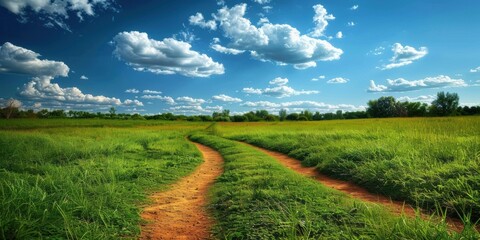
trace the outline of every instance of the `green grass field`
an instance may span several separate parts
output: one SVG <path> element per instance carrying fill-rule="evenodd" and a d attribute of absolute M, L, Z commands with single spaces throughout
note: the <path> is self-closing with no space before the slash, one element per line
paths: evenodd
<path fill-rule="evenodd" d="M 479 218 L 480 194 L 480 117 L 475 117 L 445 118 L 373 119 L 312 122 L 234 123 L 205 123 L 105 120 L 26 120 L 0 121 L 0 239 L 101 239 L 136 238 L 139 234 L 141 220 L 139 214 L 150 192 L 166 190 L 169 184 L 190 173 L 202 161 L 200 153 L 186 137 L 212 147 L 220 152 L 225 160 L 225 171 L 210 190 L 208 210 L 217 219 L 213 231 L 217 239 L 479 239 L 480 235 L 467 222 Z M 231 140 L 239 140 L 288 154 L 302 161 L 306 166 L 318 166 L 318 170 L 334 177 L 353 181 L 371 190 L 398 199 L 404 199 L 426 209 L 446 209 L 449 214 L 463 217 L 468 227 L 461 233 L 452 232 L 442 223 L 393 215 L 380 207 L 353 199 L 283 167 L 272 158 L 252 148 Z"/>

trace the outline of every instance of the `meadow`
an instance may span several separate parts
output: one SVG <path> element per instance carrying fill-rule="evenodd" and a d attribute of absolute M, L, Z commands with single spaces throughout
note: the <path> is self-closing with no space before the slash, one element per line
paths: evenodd
<path fill-rule="evenodd" d="M 350 121 L 327 121 L 320 123 L 311 122 L 297 123 L 288 122 L 280 123 L 251 123 L 240 126 L 226 123 L 217 125 L 215 130 L 216 134 L 232 139 L 243 141 L 268 149 L 284 153 L 301 161 L 306 166 L 316 166 L 320 172 L 333 177 L 354 182 L 373 192 L 389 196 L 393 199 L 403 200 L 427 210 L 436 211 L 476 223 L 480 217 L 480 117 L 449 118 L 400 118 L 356 120 Z"/>
<path fill-rule="evenodd" d="M 152 121 L 98 120 L 80 120 L 58 119 L 0 121 L 0 239 L 33 239 L 44 238 L 67 239 L 136 239 L 140 232 L 142 207 L 149 203 L 148 194 L 168 189 L 170 184 L 192 172 L 202 161 L 200 153 L 188 139 L 212 147 L 221 153 L 225 161 L 224 172 L 210 189 L 208 211 L 214 218 L 213 234 L 216 239 L 480 239 L 480 234 L 472 227 L 479 216 L 480 186 L 480 117 L 456 117 L 448 118 L 374 119 L 309 122 L 206 123 Z M 395 215 L 378 205 L 363 202 L 331 189 L 282 166 L 274 158 L 237 141 L 243 141 L 292 156 L 328 175 L 355 182 L 375 192 L 406 201 L 439 214 L 447 214 L 462 218 L 467 227 L 461 232 L 450 231 L 446 224 L 433 215 L 431 219 L 413 218 Z"/>
<path fill-rule="evenodd" d="M 192 171 L 202 161 L 201 156 L 197 149 L 184 138 L 188 131 L 205 128 L 202 124 L 183 124 L 128 121 L 82 120 L 19 120 L 19 121 L 0 121 L 0 190 L 0 239 L 105 239 L 134 238 L 140 234 L 140 207 L 148 202 L 147 197 L 149 193 L 167 188 L 169 184 Z"/>

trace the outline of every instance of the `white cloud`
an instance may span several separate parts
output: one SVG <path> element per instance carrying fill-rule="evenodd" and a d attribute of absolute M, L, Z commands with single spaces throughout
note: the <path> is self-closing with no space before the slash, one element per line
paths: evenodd
<path fill-rule="evenodd" d="M 256 89 L 249 87 L 247 88 L 243 88 L 243 90 L 241 90 L 245 93 L 250 94 L 262 94 L 262 90 L 260 89 Z"/>
<path fill-rule="evenodd" d="M 144 105 L 141 101 L 137 100 L 133 100 L 127 99 L 123 102 L 123 105 L 128 106 L 144 106 Z"/>
<path fill-rule="evenodd" d="M 356 25 L 355 22 L 351 21 L 347 23 L 347 27 L 348 26 L 352 27 Z"/>
<path fill-rule="evenodd" d="M 319 93 L 319 91 L 313 90 L 296 90 L 286 85 L 288 83 L 288 79 L 286 78 L 276 78 L 271 81 L 268 83 L 275 86 L 273 87 L 268 87 L 264 89 L 244 88 L 243 87 L 243 92 L 248 94 L 252 94 L 263 95 L 279 98 L 292 97 L 290 96 L 304 95 L 315 94 Z"/>
<path fill-rule="evenodd" d="M 261 4 L 265 4 L 270 3 L 270 0 L 252 0 L 255 2 Z"/>
<path fill-rule="evenodd" d="M 148 90 L 143 90 L 142 93 L 145 94 L 160 94 L 163 92 L 154 90 L 150 90 L 146 89 Z"/>
<path fill-rule="evenodd" d="M 403 92 L 429 88 L 434 88 L 457 87 L 463 87 L 467 85 L 463 79 L 453 79 L 448 76 L 442 75 L 434 77 L 428 77 L 420 80 L 416 80 L 410 81 L 400 78 L 392 80 L 387 78 L 388 86 L 382 85 L 376 85 L 372 79 L 370 82 L 370 88 L 367 90 L 370 92 Z"/>
<path fill-rule="evenodd" d="M 166 110 L 175 114 L 184 114 L 191 115 L 189 114 L 195 115 L 206 114 L 210 115 L 211 114 L 215 111 L 222 111 L 224 107 L 220 106 L 206 106 L 205 108 L 201 106 L 197 105 L 182 105 L 178 106 L 174 106 L 167 109 Z"/>
<path fill-rule="evenodd" d="M 213 42 L 211 43 L 210 47 L 216 51 L 221 53 L 228 54 L 237 55 L 245 52 L 244 50 L 240 50 L 232 48 L 229 48 L 222 46 L 218 43 L 221 41 L 217 38 L 213 38 Z"/>
<path fill-rule="evenodd" d="M 318 4 L 313 6 L 313 7 L 315 14 L 313 18 L 313 20 L 315 24 L 315 28 L 314 29 L 310 34 L 314 37 L 319 37 L 324 36 L 324 32 L 326 28 L 328 25 L 328 21 L 330 20 L 334 20 L 335 18 L 332 14 L 328 14 L 327 10 L 320 4 Z"/>
<path fill-rule="evenodd" d="M 55 101 L 67 103 L 85 104 L 104 105 L 121 105 L 122 103 L 119 99 L 110 97 L 101 96 L 95 96 L 91 94 L 84 94 L 81 90 L 76 87 L 62 88 L 56 83 L 51 83 L 52 77 L 35 77 L 29 82 L 24 85 L 19 94 L 23 97 L 30 99 L 28 100 L 45 101 Z"/>
<path fill-rule="evenodd" d="M 189 77 L 208 77 L 214 74 L 224 74 L 224 67 L 222 64 L 215 62 L 205 54 L 201 54 L 190 49 L 191 45 L 188 43 L 176 40 L 172 38 L 166 38 L 161 41 L 154 40 L 149 38 L 147 33 L 134 31 L 130 32 L 122 32 L 116 35 L 113 41 L 115 45 L 114 53 L 119 59 L 124 61 L 135 70 L 140 71 L 146 71 L 158 74 L 178 74 Z"/>
<path fill-rule="evenodd" d="M 335 36 L 337 39 L 342 39 L 343 37 L 343 33 L 340 31 L 338 32 L 337 33 Z"/>
<path fill-rule="evenodd" d="M 28 21 L 27 16 L 27 10 L 30 10 L 39 15 L 39 20 L 46 21 L 44 25 L 47 27 L 51 27 L 58 26 L 70 32 L 69 26 L 64 21 L 69 18 L 69 13 L 75 13 L 79 20 L 79 21 L 83 21 L 83 15 L 94 16 L 95 14 L 94 8 L 109 9 L 115 9 L 113 6 L 113 0 L 63 0 L 61 1 L 57 0 L 53 1 L 49 0 L 0 0 L 0 6 L 4 7 L 13 13 L 20 16 L 21 21 Z"/>
<path fill-rule="evenodd" d="M 265 23 L 261 26 L 257 27 L 251 24 L 250 20 L 244 17 L 246 12 L 247 4 L 240 4 L 231 8 L 225 7 L 218 10 L 214 17 L 226 37 L 231 40 L 229 47 L 241 51 L 249 51 L 252 56 L 262 61 L 270 61 L 278 63 L 282 65 L 289 64 L 296 65 L 297 68 L 302 69 L 308 67 L 312 67 L 316 61 L 326 61 L 337 60 L 343 52 L 342 50 L 334 47 L 327 41 L 310 37 L 306 35 L 301 35 L 299 31 L 287 24 L 279 24 Z"/>
<path fill-rule="evenodd" d="M 159 100 L 166 103 L 171 105 L 175 104 L 175 102 L 173 98 L 168 96 L 154 95 L 144 95 L 140 97 L 143 99 L 154 99 Z"/>
<path fill-rule="evenodd" d="M 268 23 L 270 23 L 269 19 L 265 17 L 264 17 L 260 18 L 260 19 L 257 23 L 257 25 L 262 25 Z"/>
<path fill-rule="evenodd" d="M 15 108 L 19 108 L 23 105 L 22 102 L 16 99 L 10 98 L 11 99 L 6 99 L 0 98 L 0 109 L 2 108 L 11 107 Z"/>
<path fill-rule="evenodd" d="M 308 62 L 298 64 L 294 64 L 294 68 L 297 69 L 302 70 L 312 67 L 316 67 L 316 62 L 312 61 Z"/>
<path fill-rule="evenodd" d="M 392 48 L 394 55 L 390 60 L 391 64 L 383 65 L 380 69 L 385 70 L 396 68 L 408 65 L 413 63 L 413 61 L 417 60 L 424 57 L 424 56 L 428 54 L 428 49 L 425 47 L 420 47 L 418 50 L 410 46 L 403 46 L 399 43 L 395 43 Z"/>
<path fill-rule="evenodd" d="M 270 81 L 269 80 L 269 84 L 274 85 L 282 86 L 287 84 L 289 81 L 287 78 L 284 78 L 278 77 L 274 79 Z"/>
<path fill-rule="evenodd" d="M 332 84 L 341 84 L 346 83 L 350 80 L 349 79 L 341 77 L 335 77 L 337 78 L 333 78 L 327 81 L 327 83 Z"/>
<path fill-rule="evenodd" d="M 200 13 L 197 12 L 196 14 L 189 17 L 189 21 L 191 25 L 193 25 L 198 26 L 202 28 L 207 28 L 211 30 L 216 30 L 217 26 L 216 22 L 213 20 L 205 21 L 204 16 Z"/>
<path fill-rule="evenodd" d="M 470 69 L 470 73 L 473 73 L 480 72 L 480 65 L 479 67 L 472 69 Z"/>
<path fill-rule="evenodd" d="M 320 81 L 318 80 L 323 79 L 327 78 L 323 75 L 321 75 L 315 78 L 312 78 L 311 81 Z"/>
<path fill-rule="evenodd" d="M 183 97 L 177 97 L 176 100 L 178 102 L 189 105 L 200 105 L 207 102 L 203 99 L 196 99 L 191 97 L 185 96 Z"/>
<path fill-rule="evenodd" d="M 357 10 L 359 7 L 359 5 L 354 5 L 349 9 L 352 10 Z"/>
<path fill-rule="evenodd" d="M 140 92 L 140 91 L 134 88 L 133 89 L 129 89 L 125 90 L 125 93 L 132 93 L 136 94 Z"/>
<path fill-rule="evenodd" d="M 84 75 L 83 75 L 79 78 L 82 80 L 88 80 L 89 78 Z"/>
<path fill-rule="evenodd" d="M 420 96 L 415 97 L 403 96 L 398 98 L 398 101 L 405 102 L 416 102 L 429 103 L 436 99 L 436 96 L 434 95 L 422 95 Z"/>
<path fill-rule="evenodd" d="M 219 94 L 221 95 L 216 95 L 212 97 L 212 99 L 225 102 L 241 102 L 243 101 L 239 98 L 235 98 L 224 94 Z"/>
<path fill-rule="evenodd" d="M 41 60 L 38 58 L 40 54 L 24 48 L 14 45 L 9 42 L 5 42 L 0 48 L 0 72 L 9 73 L 20 74 L 32 76 L 45 76 L 52 77 L 61 76 L 65 77 L 68 76 L 69 68 L 65 63 L 56 61 L 46 60 Z"/>
<path fill-rule="evenodd" d="M 324 102 L 310 101 L 296 101 L 276 103 L 271 102 L 267 101 L 261 101 L 253 102 L 249 101 L 241 104 L 241 106 L 257 108 L 258 109 L 265 108 L 273 111 L 277 111 L 281 109 L 286 109 L 290 111 L 300 111 L 305 110 L 325 112 L 330 112 L 338 110 L 350 111 L 354 111 L 365 110 L 365 106 L 358 106 L 347 104 L 340 104 L 336 105 L 323 103 Z"/>

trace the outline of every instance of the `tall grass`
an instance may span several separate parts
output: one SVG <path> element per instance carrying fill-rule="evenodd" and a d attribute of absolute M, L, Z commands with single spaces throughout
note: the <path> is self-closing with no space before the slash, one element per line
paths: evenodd
<path fill-rule="evenodd" d="M 376 119 L 320 122 L 312 123 L 264 123 L 240 126 L 225 124 L 218 125 L 216 130 L 226 137 L 247 142 L 287 154 L 302 161 L 304 165 L 317 167 L 321 172 L 337 178 L 352 181 L 367 188 L 373 192 L 382 193 L 395 199 L 406 200 L 427 209 L 434 210 L 439 206 L 450 215 L 459 217 L 470 216 L 473 222 L 480 218 L 480 117 L 458 117 L 454 118 Z"/>
<path fill-rule="evenodd" d="M 210 208 L 217 221 L 217 226 L 214 230 L 216 238 L 221 239 L 477 239 L 480 235 L 471 230 L 467 230 L 461 233 L 450 233 L 445 224 L 426 221 L 419 218 L 411 219 L 407 217 L 394 216 L 377 205 L 369 204 L 353 200 L 344 194 L 327 188 L 313 180 L 304 177 L 284 167 L 273 158 L 255 149 L 239 143 L 212 135 L 194 134 L 191 139 L 214 148 L 220 152 L 225 160 L 224 174 L 217 180 L 211 192 L 211 200 Z"/>
<path fill-rule="evenodd" d="M 182 126 L 184 130 L 179 130 L 180 126 L 169 124 L 150 126 L 124 126 L 122 121 L 109 121 L 117 127 L 96 127 L 97 121 L 77 121 L 81 125 L 76 128 L 77 120 L 65 120 L 52 123 L 48 122 L 47 127 L 26 127 L 12 121 L 13 129 L 0 130 L 0 239 L 106 239 L 133 238 L 139 234 L 140 219 L 139 214 L 149 192 L 166 188 L 171 183 L 192 171 L 201 161 L 201 156 L 197 149 L 183 137 L 190 130 L 205 128 L 202 124 L 191 125 L 187 124 Z"/>

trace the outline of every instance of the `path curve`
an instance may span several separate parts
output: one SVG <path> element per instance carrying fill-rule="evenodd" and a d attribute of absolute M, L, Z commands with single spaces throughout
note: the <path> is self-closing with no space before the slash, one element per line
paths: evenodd
<path fill-rule="evenodd" d="M 181 179 L 172 185 L 170 190 L 153 194 L 151 197 L 154 203 L 144 209 L 141 215 L 148 223 L 142 226 L 140 239 L 207 239 L 211 238 L 210 231 L 213 221 L 206 212 L 207 196 L 208 190 L 215 180 L 223 171 L 223 158 L 218 152 L 206 146 L 196 143 L 194 143 L 203 156 L 204 162 L 191 174 Z"/>
<path fill-rule="evenodd" d="M 383 195 L 375 194 L 369 192 L 365 189 L 351 182 L 335 179 L 319 173 L 316 167 L 308 167 L 302 166 L 301 162 L 284 154 L 272 151 L 249 144 L 244 142 L 240 142 L 265 153 L 278 160 L 284 166 L 306 176 L 311 177 L 320 182 L 327 187 L 332 188 L 345 193 L 357 199 L 382 205 L 388 208 L 392 212 L 398 215 L 403 213 L 408 216 L 415 217 L 415 210 L 409 205 L 401 201 L 395 201 Z M 464 226 L 460 219 L 448 218 L 446 220 L 449 227 L 454 231 L 461 232 Z M 429 215 L 426 214 L 422 214 L 422 218 L 429 219 Z"/>

